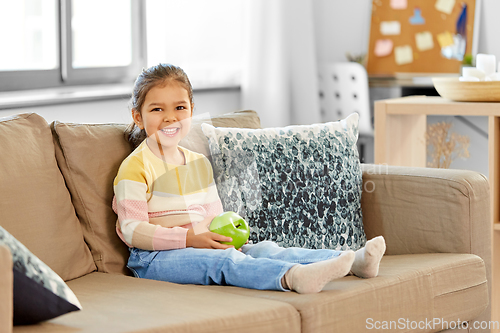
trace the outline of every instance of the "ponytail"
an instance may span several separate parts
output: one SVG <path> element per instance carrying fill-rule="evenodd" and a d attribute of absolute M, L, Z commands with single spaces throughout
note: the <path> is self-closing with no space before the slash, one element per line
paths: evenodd
<path fill-rule="evenodd" d="M 133 122 L 129 124 L 125 130 L 124 135 L 125 138 L 129 143 L 132 149 L 133 150 L 139 146 L 147 137 L 146 131 L 143 129 L 141 129 Z"/>

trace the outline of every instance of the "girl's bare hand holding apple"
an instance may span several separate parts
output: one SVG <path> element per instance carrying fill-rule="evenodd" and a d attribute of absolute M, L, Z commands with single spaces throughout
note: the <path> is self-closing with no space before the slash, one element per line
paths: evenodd
<path fill-rule="evenodd" d="M 220 249 L 235 248 L 231 245 L 222 244 L 219 242 L 230 242 L 233 240 L 229 237 L 223 236 L 216 233 L 211 232 L 208 228 L 214 216 L 209 216 L 199 223 L 192 228 L 188 230 L 186 237 L 186 247 L 201 248 L 216 249 Z"/>

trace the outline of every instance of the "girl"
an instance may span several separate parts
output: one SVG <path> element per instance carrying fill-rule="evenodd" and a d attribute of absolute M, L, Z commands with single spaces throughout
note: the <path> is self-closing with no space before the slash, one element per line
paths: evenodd
<path fill-rule="evenodd" d="M 143 71 L 136 80 L 131 101 L 133 122 L 125 134 L 135 150 L 122 162 L 114 182 L 115 197 L 112 205 L 118 215 L 117 232 L 120 237 L 130 248 L 128 266 L 136 277 L 186 284 L 208 284 L 231 285 L 255 289 L 280 290 L 293 290 L 299 293 L 318 293 L 331 280 L 345 276 L 350 272 L 360 277 L 368 278 L 377 276 L 380 261 L 385 251 L 385 240 L 380 236 L 367 242 L 365 247 L 357 251 L 312 250 L 297 248 L 282 248 L 272 242 L 265 241 L 254 245 L 246 244 L 239 252 L 231 246 L 219 243 L 232 239 L 209 231 L 208 227 L 212 219 L 223 211 L 214 181 L 211 165 L 204 156 L 178 146 L 179 141 L 189 133 L 194 104 L 191 84 L 184 71 L 174 65 L 160 64 Z"/>

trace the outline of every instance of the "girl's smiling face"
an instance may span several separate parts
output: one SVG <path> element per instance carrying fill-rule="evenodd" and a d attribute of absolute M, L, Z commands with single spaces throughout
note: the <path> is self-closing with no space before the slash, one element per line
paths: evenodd
<path fill-rule="evenodd" d="M 147 94 L 140 112 L 134 109 L 132 110 L 132 114 L 134 121 L 139 128 L 145 129 L 151 144 L 156 145 L 159 143 L 166 154 L 176 154 L 179 141 L 186 136 L 190 129 L 193 107 L 191 104 L 188 92 L 181 84 L 173 80 L 169 80 L 165 84 L 155 86 L 149 90 Z"/>

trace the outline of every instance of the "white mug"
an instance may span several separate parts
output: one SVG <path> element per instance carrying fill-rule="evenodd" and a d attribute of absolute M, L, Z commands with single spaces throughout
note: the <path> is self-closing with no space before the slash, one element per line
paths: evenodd
<path fill-rule="evenodd" d="M 495 55 L 481 54 L 477 54 L 476 59 L 476 65 L 477 69 L 481 70 L 486 74 L 484 75 L 488 76 L 496 72 L 496 59 Z"/>

